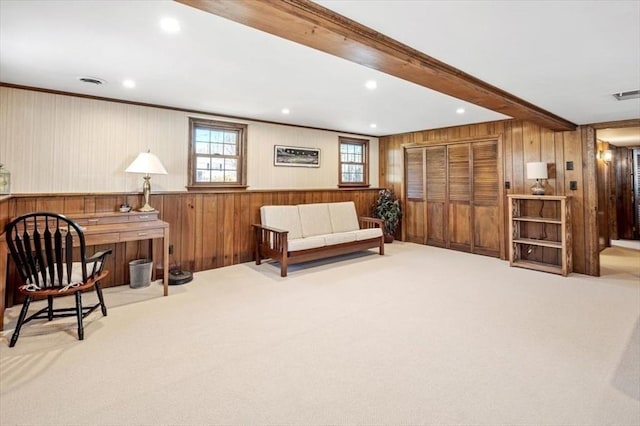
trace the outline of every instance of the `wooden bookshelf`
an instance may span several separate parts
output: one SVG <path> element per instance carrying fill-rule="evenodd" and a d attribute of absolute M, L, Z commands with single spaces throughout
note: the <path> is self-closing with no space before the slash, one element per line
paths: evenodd
<path fill-rule="evenodd" d="M 511 206 L 509 216 L 509 260 L 511 266 L 519 267 L 559 274 L 566 276 L 572 272 L 572 251 L 570 225 L 571 215 L 570 198 L 566 196 L 524 195 L 510 194 L 508 198 Z"/>

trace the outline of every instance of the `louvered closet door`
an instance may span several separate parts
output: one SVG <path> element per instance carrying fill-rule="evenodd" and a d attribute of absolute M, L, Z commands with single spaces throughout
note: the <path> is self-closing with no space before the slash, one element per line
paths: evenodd
<path fill-rule="evenodd" d="M 472 192 L 473 196 L 472 200 L 473 206 L 472 214 L 473 224 L 473 252 L 498 257 L 500 253 L 500 245 L 501 235 L 500 231 L 501 217 L 500 194 L 498 170 L 498 150 L 496 141 L 472 143 L 472 161 L 473 167 Z"/>
<path fill-rule="evenodd" d="M 425 147 L 426 173 L 426 219 L 427 244 L 436 246 L 447 247 L 447 211 L 446 207 L 447 199 L 446 195 L 447 183 L 447 162 L 446 157 L 447 149 L 445 146 Z"/>
<path fill-rule="evenodd" d="M 504 236 L 502 229 L 502 190 L 500 184 L 501 175 L 498 142 L 495 140 L 466 143 L 459 143 L 407 149 L 405 153 L 405 179 L 406 185 L 405 204 L 405 236 L 408 241 L 499 257 Z"/>
<path fill-rule="evenodd" d="M 422 244 L 426 243 L 425 236 L 426 213 L 425 206 L 425 158 L 424 148 L 413 148 L 406 150 L 405 155 L 406 187 L 406 193 L 404 210 L 405 220 L 404 224 L 405 228 L 405 237 L 407 241 Z"/>
<path fill-rule="evenodd" d="M 448 242 L 447 247 L 458 250 L 467 251 L 471 252 L 471 189 L 470 156 L 470 144 L 458 144 L 447 146 L 448 182 Z"/>

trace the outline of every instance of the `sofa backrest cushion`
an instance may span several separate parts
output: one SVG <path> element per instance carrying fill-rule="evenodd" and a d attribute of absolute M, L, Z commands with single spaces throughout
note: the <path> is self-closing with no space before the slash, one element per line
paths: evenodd
<path fill-rule="evenodd" d="M 346 202 L 329 203 L 328 205 L 333 233 L 354 231 L 359 229 L 359 223 L 354 202 L 350 201 Z"/>
<path fill-rule="evenodd" d="M 288 238 L 290 239 L 303 238 L 302 229 L 300 219 L 299 211 L 297 206 L 285 205 L 280 206 L 263 206 L 260 208 L 261 218 L 261 224 L 267 226 L 289 231 Z"/>
<path fill-rule="evenodd" d="M 332 233 L 332 227 L 327 203 L 321 203 L 317 204 L 302 204 L 297 206 L 299 212 L 302 229 L 302 236 L 306 237 L 318 235 L 328 234 Z"/>

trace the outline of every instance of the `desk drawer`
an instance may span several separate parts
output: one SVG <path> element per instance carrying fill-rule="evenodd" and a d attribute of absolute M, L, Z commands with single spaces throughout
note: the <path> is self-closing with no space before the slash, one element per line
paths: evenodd
<path fill-rule="evenodd" d="M 85 243 L 89 246 L 94 245 L 111 244 L 119 242 L 120 236 L 118 232 L 114 232 L 110 233 L 90 234 L 85 234 Z"/>
<path fill-rule="evenodd" d="M 109 224 L 122 223 L 126 223 L 130 220 L 127 215 L 115 215 L 111 216 L 90 217 L 72 218 L 75 222 L 82 226 L 100 225 Z"/>
<path fill-rule="evenodd" d="M 161 238 L 164 236 L 164 232 L 162 228 L 157 228 L 153 229 L 149 229 L 134 231 L 120 232 L 120 241 L 124 241 L 139 240 L 147 238 L 149 239 L 156 238 Z"/>
<path fill-rule="evenodd" d="M 134 222 L 149 221 L 158 220 L 158 212 L 156 211 L 154 212 L 130 214 L 129 219 L 130 222 Z"/>

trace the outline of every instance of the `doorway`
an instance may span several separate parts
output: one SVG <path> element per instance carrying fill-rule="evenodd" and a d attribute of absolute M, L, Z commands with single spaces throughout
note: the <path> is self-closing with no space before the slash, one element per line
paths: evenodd
<path fill-rule="evenodd" d="M 613 125 L 603 128 L 596 127 L 596 151 L 598 191 L 598 224 L 599 244 L 601 263 L 606 260 L 606 264 L 612 264 L 612 257 L 624 256 L 625 250 L 640 250 L 640 127 L 637 119 L 630 122 L 622 122 L 619 126 Z M 602 276 L 611 274 L 610 268 L 605 268 L 601 272 Z"/>

